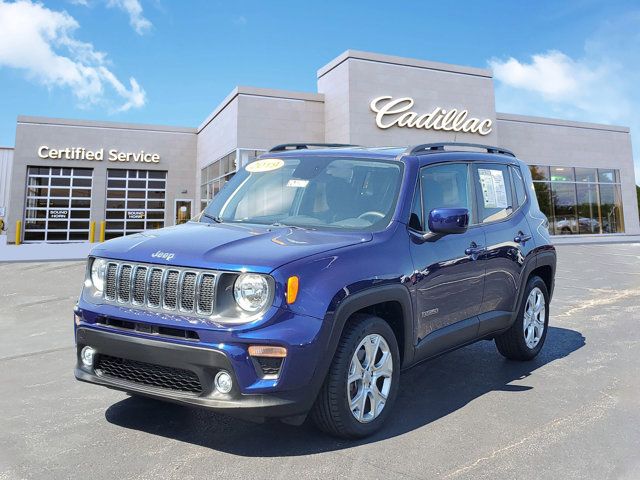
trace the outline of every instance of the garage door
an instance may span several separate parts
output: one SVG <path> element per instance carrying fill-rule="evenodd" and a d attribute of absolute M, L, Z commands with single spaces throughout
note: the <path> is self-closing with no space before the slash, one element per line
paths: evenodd
<path fill-rule="evenodd" d="M 30 243 L 37 242 L 60 242 L 87 241 L 89 237 L 89 229 L 91 205 L 92 175 L 94 170 L 83 168 L 36 167 L 30 166 L 27 170 L 27 182 L 24 221 L 24 242 Z"/>

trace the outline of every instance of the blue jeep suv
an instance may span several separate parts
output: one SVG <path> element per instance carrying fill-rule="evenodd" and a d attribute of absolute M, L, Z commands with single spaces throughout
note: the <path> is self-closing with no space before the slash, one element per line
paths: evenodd
<path fill-rule="evenodd" d="M 75 310 L 76 379 L 139 395 L 199 406 L 255 420 L 273 417 L 298 425 L 309 415 L 322 430 L 339 437 L 364 437 L 379 428 L 390 414 L 398 391 L 402 369 L 479 340 L 495 340 L 498 351 L 510 360 L 530 360 L 538 354 L 546 339 L 556 263 L 546 217 L 540 212 L 528 167 L 506 149 L 473 144 L 441 143 L 404 148 L 364 148 L 340 145 L 289 144 L 276 147 L 239 170 L 199 216 L 188 223 L 112 240 L 94 247 L 88 261 L 83 290 Z"/>

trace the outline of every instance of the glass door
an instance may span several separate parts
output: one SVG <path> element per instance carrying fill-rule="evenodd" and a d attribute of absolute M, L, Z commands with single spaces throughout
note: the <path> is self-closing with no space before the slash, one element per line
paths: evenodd
<path fill-rule="evenodd" d="M 185 223 L 192 218 L 192 200 L 188 199 L 175 199 L 175 224 L 178 225 Z"/>

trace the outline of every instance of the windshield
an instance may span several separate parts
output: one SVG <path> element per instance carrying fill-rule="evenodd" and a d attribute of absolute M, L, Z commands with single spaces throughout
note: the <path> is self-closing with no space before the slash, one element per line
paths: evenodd
<path fill-rule="evenodd" d="M 365 230 L 383 229 L 389 222 L 394 210 L 400 185 L 402 165 L 397 162 L 375 160 L 316 157 L 311 156 L 302 158 L 271 158 L 258 160 L 241 169 L 222 189 L 199 217 L 202 222 L 222 222 L 296 226 L 308 228 L 327 228 Z"/>

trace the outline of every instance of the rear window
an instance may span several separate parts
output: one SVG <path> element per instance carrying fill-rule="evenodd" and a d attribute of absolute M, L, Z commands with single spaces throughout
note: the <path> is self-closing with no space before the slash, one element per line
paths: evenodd
<path fill-rule="evenodd" d="M 523 176 L 520 168 L 516 167 L 511 167 L 512 179 L 516 196 L 516 203 L 517 207 L 523 205 L 526 201 L 526 189 Z"/>

